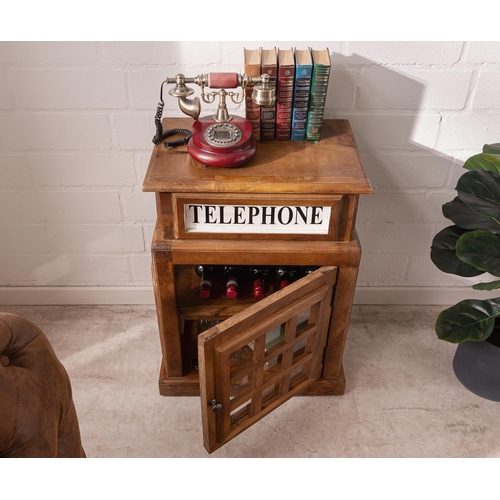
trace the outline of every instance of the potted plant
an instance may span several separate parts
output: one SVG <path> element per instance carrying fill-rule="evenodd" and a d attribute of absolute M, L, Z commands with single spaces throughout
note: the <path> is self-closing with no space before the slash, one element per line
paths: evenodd
<path fill-rule="evenodd" d="M 431 249 L 431 260 L 441 271 L 465 277 L 475 277 L 487 273 L 493 276 L 492 280 L 472 285 L 474 290 L 490 291 L 500 289 L 500 143 L 484 145 L 482 152 L 469 158 L 463 166 L 468 171 L 459 178 L 456 188 L 457 197 L 443 205 L 443 215 L 454 223 L 435 235 Z M 500 291 L 498 297 L 486 299 L 466 299 L 441 312 L 436 321 L 435 330 L 438 338 L 458 345 L 453 364 L 454 371 L 461 383 L 474 393 L 491 400 L 500 401 L 500 318 L 495 329 L 495 320 L 500 317 Z"/>

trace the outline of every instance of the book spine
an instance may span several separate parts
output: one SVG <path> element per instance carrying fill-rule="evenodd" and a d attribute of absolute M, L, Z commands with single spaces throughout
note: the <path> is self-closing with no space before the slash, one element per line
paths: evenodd
<path fill-rule="evenodd" d="M 261 106 L 261 141 L 271 141 L 275 140 L 276 124 L 276 104 L 269 106 Z M 277 65 L 263 66 L 261 72 L 269 74 L 270 78 L 269 83 L 275 86 L 277 81 Z"/>
<path fill-rule="evenodd" d="M 306 129 L 307 117 L 309 106 L 310 93 L 312 69 L 312 65 L 299 65 L 296 70 L 295 81 L 292 117 L 292 123 L 291 140 L 306 140 Z"/>
<path fill-rule="evenodd" d="M 253 91 L 253 86 L 249 89 L 247 86 L 247 91 L 250 95 L 246 97 L 246 104 L 245 115 L 247 119 L 251 122 L 252 126 L 252 135 L 255 140 L 259 141 L 261 136 L 260 119 L 260 107 L 252 101 L 251 95 Z"/>
<path fill-rule="evenodd" d="M 320 141 L 320 135 L 326 101 L 330 71 L 331 67 L 317 64 L 313 66 L 313 68 L 308 116 L 306 130 L 306 139 L 312 141 Z"/>
<path fill-rule="evenodd" d="M 278 88 L 276 114 L 276 140 L 280 141 L 291 140 L 291 135 L 292 111 L 293 103 L 294 78 L 295 70 L 294 66 L 290 66 L 279 66 L 278 71 Z"/>
<path fill-rule="evenodd" d="M 246 86 L 245 99 L 245 118 L 250 121 L 252 125 L 252 135 L 255 140 L 260 140 L 261 132 L 260 123 L 261 119 L 260 114 L 260 106 L 253 102 L 252 97 L 254 84 Z M 261 75 L 261 69 L 260 64 L 244 64 L 244 73 L 249 76 L 253 77 L 257 77 Z"/>

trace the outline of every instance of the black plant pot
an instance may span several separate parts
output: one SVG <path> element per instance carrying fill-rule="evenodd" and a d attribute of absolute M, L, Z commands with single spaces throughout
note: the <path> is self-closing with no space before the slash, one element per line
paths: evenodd
<path fill-rule="evenodd" d="M 493 401 L 500 402 L 500 327 L 496 325 L 494 330 L 490 337 L 486 341 L 480 342 L 475 342 L 469 341 L 458 344 L 456 352 L 453 361 L 453 369 L 459 381 L 469 390 L 473 393 L 485 399 Z"/>

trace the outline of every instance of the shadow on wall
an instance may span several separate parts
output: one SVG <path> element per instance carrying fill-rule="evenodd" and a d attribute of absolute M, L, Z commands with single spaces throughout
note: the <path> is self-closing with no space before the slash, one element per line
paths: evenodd
<path fill-rule="evenodd" d="M 430 247 L 436 227 L 452 224 L 442 217 L 441 204 L 455 197 L 450 176 L 463 165 L 453 158 L 434 150 L 442 117 L 438 103 L 429 101 L 432 97 L 426 97 L 427 83 L 423 78 L 431 76 L 432 70 L 416 70 L 403 73 L 355 54 L 348 56 L 332 54 L 332 70 L 325 118 L 347 118 L 351 123 L 363 163 L 374 189 L 374 195 L 361 196 L 357 224 L 364 251 L 358 285 L 375 286 L 426 286 L 463 283 L 460 279 L 441 273 L 433 267 L 429 257 Z M 464 84 L 468 90 L 470 74 L 464 72 Z"/>

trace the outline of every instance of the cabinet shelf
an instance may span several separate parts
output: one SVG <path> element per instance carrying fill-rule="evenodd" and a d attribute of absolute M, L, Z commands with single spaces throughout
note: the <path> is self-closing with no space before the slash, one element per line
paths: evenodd
<path fill-rule="evenodd" d="M 239 297 L 235 299 L 230 299 L 225 296 L 224 278 L 212 284 L 212 294 L 210 298 L 206 299 L 202 299 L 199 294 L 200 279 L 194 271 L 193 266 L 187 265 L 179 265 L 175 267 L 175 281 L 179 316 L 182 321 L 191 320 L 202 320 L 206 319 L 223 320 L 228 318 L 250 306 L 256 302 L 253 296 L 252 284 L 250 279 L 241 280 L 238 291 Z M 266 288 L 266 296 L 275 292 L 274 287 L 271 282 Z"/>

